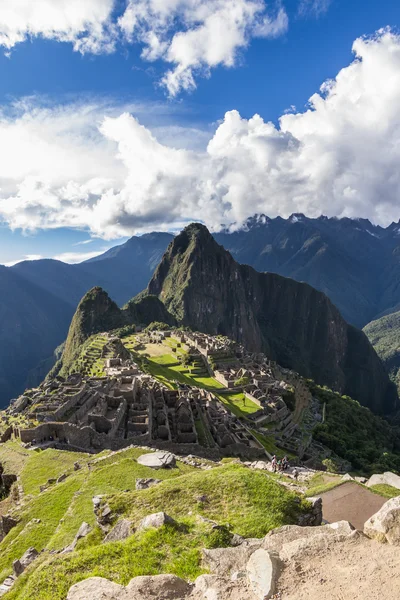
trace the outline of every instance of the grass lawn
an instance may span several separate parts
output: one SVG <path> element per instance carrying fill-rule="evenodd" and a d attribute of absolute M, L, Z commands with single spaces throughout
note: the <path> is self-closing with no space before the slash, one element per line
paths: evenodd
<path fill-rule="evenodd" d="M 229 394 L 217 394 L 220 401 L 233 412 L 236 416 L 241 417 L 245 417 L 250 414 L 252 414 L 260 410 L 259 406 L 247 398 L 245 396 L 243 393 L 233 393 Z"/>
<path fill-rule="evenodd" d="M 370 490 L 388 499 L 400 496 L 400 490 L 397 488 L 384 484 L 380 484 L 371 487 Z"/>
<path fill-rule="evenodd" d="M 127 584 L 133 576 L 163 573 L 172 573 L 192 581 L 204 571 L 201 562 L 201 549 L 205 547 L 219 547 L 227 544 L 227 530 L 212 530 L 209 524 L 199 521 L 197 515 L 215 520 L 222 525 L 230 525 L 230 530 L 248 537 L 262 537 L 274 527 L 297 522 L 298 517 L 308 508 L 308 503 L 295 494 L 259 472 L 254 472 L 238 464 L 228 464 L 208 471 L 191 470 L 169 479 L 150 489 L 119 494 L 107 499 L 112 509 L 119 516 L 132 519 L 134 524 L 149 513 L 164 510 L 178 522 L 178 527 L 169 525 L 157 530 L 151 530 L 135 534 L 121 542 L 102 544 L 98 531 L 83 540 L 79 549 L 69 555 L 59 556 L 43 555 L 27 572 L 21 576 L 8 596 L 8 600 L 30 600 L 35 597 L 44 600 L 65 600 L 69 587 L 80 580 L 94 576 L 105 577 L 122 584 Z M 198 495 L 207 495 L 208 502 L 198 502 Z"/>

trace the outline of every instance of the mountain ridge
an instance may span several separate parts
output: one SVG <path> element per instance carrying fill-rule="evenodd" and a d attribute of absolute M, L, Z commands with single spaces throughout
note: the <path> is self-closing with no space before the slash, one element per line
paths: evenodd
<path fill-rule="evenodd" d="M 187 226 L 171 243 L 148 286 L 148 293 L 159 297 L 169 311 L 183 324 L 205 333 L 226 335 L 245 345 L 252 351 L 264 351 L 274 360 L 306 376 L 355 398 L 376 411 L 391 412 L 395 407 L 395 393 L 380 361 L 365 335 L 345 322 L 338 310 L 325 295 L 306 284 L 271 273 L 259 273 L 249 266 L 238 264 L 228 252 L 218 244 L 202 223 Z"/>

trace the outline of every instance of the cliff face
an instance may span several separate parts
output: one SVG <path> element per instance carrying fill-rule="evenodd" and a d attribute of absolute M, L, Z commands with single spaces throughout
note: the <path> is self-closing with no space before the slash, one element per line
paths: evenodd
<path fill-rule="evenodd" d="M 376 412 L 391 412 L 395 407 L 397 397 L 381 362 L 364 334 L 346 323 L 336 308 L 324 294 L 305 284 L 274 274 L 257 272 L 250 267 L 236 263 L 230 254 L 217 244 L 206 228 L 199 224 L 192 224 L 171 242 L 148 287 L 148 293 L 158 296 L 173 315 L 185 325 L 212 334 L 223 334 L 239 341 L 252 351 L 263 351 L 276 361 L 342 393 L 350 395 Z"/>

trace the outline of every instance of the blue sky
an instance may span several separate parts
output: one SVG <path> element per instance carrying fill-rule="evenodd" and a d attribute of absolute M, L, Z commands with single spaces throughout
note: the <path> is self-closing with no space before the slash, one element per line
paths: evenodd
<path fill-rule="evenodd" d="M 348 156 L 358 155 L 356 167 L 333 171 L 325 164 L 313 173 L 311 148 L 322 143 L 316 127 L 305 114 L 309 98 L 317 92 L 324 81 L 335 78 L 354 61 L 353 42 L 362 36 L 373 36 L 380 28 L 391 27 L 391 32 L 359 50 L 365 71 L 354 75 L 347 69 L 345 80 L 338 83 L 323 107 L 313 106 L 315 124 L 323 119 L 321 130 L 327 131 L 320 153 L 332 154 L 332 127 L 337 156 L 343 156 L 342 144 L 352 123 L 351 110 L 360 111 L 354 104 L 346 106 L 346 85 L 360 86 L 364 109 L 374 105 L 387 116 L 389 133 L 397 137 L 397 82 L 383 94 L 373 87 L 373 70 L 396 69 L 393 57 L 400 46 L 397 31 L 400 19 L 400 5 L 390 0 L 309 0 L 303 11 L 298 0 L 263 6 L 262 0 L 232 0 L 247 24 L 232 32 L 232 46 L 211 38 L 185 38 L 183 46 L 174 45 L 177 34 L 195 32 L 204 24 L 189 0 L 176 8 L 173 26 L 153 10 L 139 28 L 115 34 L 117 18 L 128 13 L 125 1 L 100 0 L 106 18 L 99 24 L 91 11 L 91 0 L 82 0 L 88 32 L 59 22 L 54 26 L 38 13 L 33 25 L 21 10 L 13 30 L 0 8 L 0 121 L 17 146 L 14 154 L 0 141 L 0 156 L 13 157 L 0 174 L 0 263 L 9 263 L 30 256 L 57 256 L 70 261 L 79 260 L 81 253 L 97 253 L 125 240 L 131 234 L 160 229 L 174 230 L 191 218 L 202 219 L 211 227 L 241 222 L 253 211 L 287 215 L 293 209 L 313 215 L 319 212 L 352 216 L 365 216 L 383 224 L 397 218 L 398 183 L 394 171 L 398 156 L 391 156 L 368 185 L 375 195 L 365 194 L 362 171 L 370 172 L 374 151 L 363 157 L 362 140 L 368 138 L 378 151 L 385 133 L 358 126 L 351 136 L 360 144 L 344 149 Z M 249 149 L 250 141 L 262 137 L 266 144 L 262 152 L 251 146 L 252 166 L 261 163 L 253 178 L 260 186 L 235 179 L 237 172 L 249 173 L 245 152 L 227 152 L 226 147 Z M 202 62 L 199 45 L 216 43 L 215 59 Z M 148 35 L 158 35 L 155 61 L 142 56 L 143 50 L 149 51 Z M 208 19 L 219 5 L 230 0 L 201 0 Z M 293 144 L 308 148 L 308 153 L 293 158 Z M 290 108 L 295 118 L 279 125 L 279 118 Z M 284 144 L 285 152 L 278 167 L 271 165 Z M 303 176 L 314 184 L 300 190 Z M 221 180 L 221 164 L 231 173 Z M 136 0 L 148 8 L 152 0 Z M 49 0 L 40 0 L 44 13 Z M 174 73 L 168 84 L 165 79 L 167 72 Z M 228 120 L 223 117 L 229 111 L 236 111 Z M 243 33 L 246 41 L 234 45 Z M 39 156 L 29 161 L 36 148 Z M 256 113 L 262 121 L 251 121 Z M 49 172 L 41 167 L 49 161 Z M 63 179 L 63 160 L 67 171 Z M 277 182 L 276 168 L 281 175 Z"/>

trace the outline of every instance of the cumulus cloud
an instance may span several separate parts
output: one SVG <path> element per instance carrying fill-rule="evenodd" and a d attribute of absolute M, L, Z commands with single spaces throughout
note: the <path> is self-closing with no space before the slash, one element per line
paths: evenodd
<path fill-rule="evenodd" d="M 137 38 L 145 45 L 142 54 L 143 59 L 153 61 L 161 58 L 174 66 L 163 77 L 162 82 L 171 96 L 176 96 L 182 89 L 189 91 L 196 87 L 195 76 L 200 73 L 207 75 L 211 68 L 221 65 L 232 68 L 236 63 L 239 50 L 246 47 L 253 37 L 275 37 L 285 32 L 288 26 L 288 16 L 281 5 L 273 15 L 269 13 L 263 0 L 129 0 L 128 7 L 119 20 L 119 24 L 127 39 L 132 42 Z"/>
<path fill-rule="evenodd" d="M 224 224 L 239 227 L 245 219 L 255 213 L 287 216 L 297 211 L 316 217 L 322 213 L 332 216 L 366 217 L 383 225 L 399 218 L 400 172 L 400 37 L 389 30 L 381 30 L 373 38 L 359 38 L 354 44 L 355 60 L 333 79 L 325 82 L 318 93 L 313 95 L 306 110 L 282 115 L 277 126 L 258 115 L 246 120 L 235 109 L 227 113 L 204 149 L 194 144 L 188 147 L 179 146 L 163 127 L 151 128 L 143 126 L 129 111 L 109 113 L 100 120 L 101 108 L 80 108 L 74 121 L 75 109 L 53 109 L 48 113 L 31 109 L 17 118 L 0 121 L 0 216 L 12 227 L 32 228 L 65 226 L 87 228 L 95 235 L 110 239 L 148 230 L 177 228 L 191 220 L 202 220 L 213 230 Z M 178 136 L 182 143 L 196 133 L 189 129 L 187 134 Z"/>
<path fill-rule="evenodd" d="M 111 19 L 114 4 L 114 0 L 13 0 L 0 2 L 0 45 L 10 49 L 29 38 L 40 36 L 46 39 L 52 39 L 62 42 L 69 42 L 73 44 L 75 50 L 82 53 L 89 52 L 94 53 L 111 52 L 115 49 L 116 29 Z"/>
<path fill-rule="evenodd" d="M 6 55 L 10 57 L 10 50 L 17 44 L 36 37 L 71 43 L 76 52 L 97 54 L 114 52 L 119 41 L 141 44 L 142 48 L 142 59 L 148 61 L 162 60 L 173 66 L 161 79 L 170 96 L 175 96 L 182 90 L 191 90 L 196 87 L 195 78 L 199 74 L 208 75 L 211 69 L 219 65 L 230 67 L 236 65 L 238 51 L 246 47 L 253 37 L 275 37 L 286 31 L 288 24 L 287 14 L 283 8 L 270 12 L 264 0 L 124 0 L 120 3 L 115 0 L 12 0 L 0 2 L 0 45 L 6 49 Z"/>

